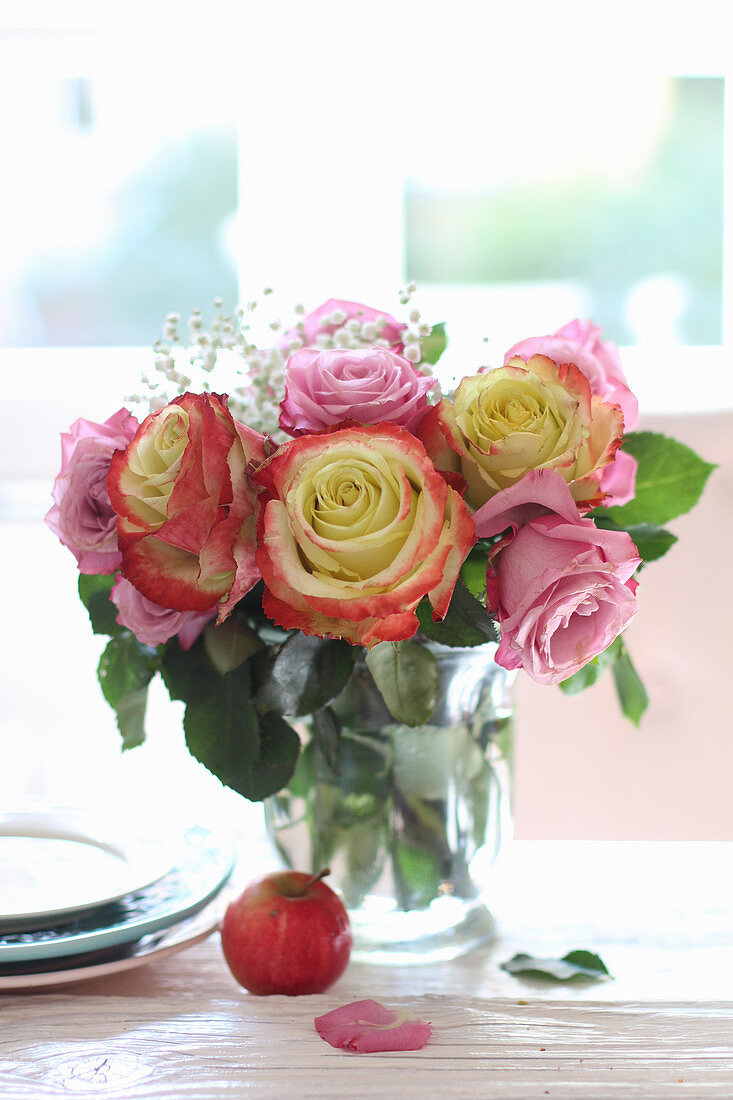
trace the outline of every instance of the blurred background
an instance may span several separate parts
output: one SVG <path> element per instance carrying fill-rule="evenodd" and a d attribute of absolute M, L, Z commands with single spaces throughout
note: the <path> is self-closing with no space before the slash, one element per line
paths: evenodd
<path fill-rule="evenodd" d="M 619 4 L 607 24 L 588 27 L 588 5 L 561 3 L 550 12 L 501 14 L 483 3 L 368 5 L 275 3 L 228 8 L 213 2 L 192 23 L 167 4 L 127 4 L 123 15 L 76 3 L 23 5 L 22 14 L 0 13 L 0 149 L 0 548 L 3 615 L 0 702 L 0 800 L 49 794 L 78 801 L 120 793 L 176 806 L 239 809 L 185 753 L 177 708 L 153 692 L 146 746 L 120 757 L 113 715 L 100 696 L 94 671 L 101 648 L 76 597 L 76 563 L 42 524 L 60 459 L 59 434 L 78 416 L 104 421 L 136 388 L 168 311 L 208 310 L 217 296 L 230 308 L 272 286 L 284 308 L 340 296 L 398 312 L 398 287 L 414 279 L 425 319 L 447 322 L 450 342 L 442 370 L 451 379 L 500 362 L 516 340 L 553 331 L 575 316 L 592 317 L 617 344 L 645 426 L 674 435 L 719 465 L 696 512 L 672 525 L 681 542 L 641 577 L 639 616 L 627 637 L 652 701 L 639 731 L 619 717 L 610 681 L 573 700 L 523 679 L 518 684 L 515 834 L 524 839 L 733 839 L 733 729 L 727 695 L 728 627 L 733 611 L 728 565 L 733 525 L 733 374 L 730 368 L 730 220 L 725 218 L 731 143 L 731 72 L 715 5 L 700 4 L 693 27 L 653 3 Z"/>

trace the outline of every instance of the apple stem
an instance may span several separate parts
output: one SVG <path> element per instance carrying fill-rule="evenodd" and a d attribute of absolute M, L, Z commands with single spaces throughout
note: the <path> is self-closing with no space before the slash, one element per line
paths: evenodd
<path fill-rule="evenodd" d="M 331 873 L 330 868 L 324 868 L 316 874 L 310 877 L 303 885 L 296 896 L 304 896 L 310 887 L 318 881 L 322 880 Z"/>

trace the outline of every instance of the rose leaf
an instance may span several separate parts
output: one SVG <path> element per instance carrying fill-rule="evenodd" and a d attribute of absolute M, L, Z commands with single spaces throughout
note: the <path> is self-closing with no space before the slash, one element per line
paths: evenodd
<path fill-rule="evenodd" d="M 260 801 L 284 787 L 293 774 L 300 749 L 300 741 L 296 732 L 279 716 L 271 713 L 259 717 L 250 699 L 250 679 L 247 665 L 243 664 L 231 672 L 218 678 L 212 691 L 188 703 L 184 718 L 184 729 L 187 746 L 191 754 L 226 786 L 252 801 Z"/>
<path fill-rule="evenodd" d="M 312 718 L 313 739 L 325 761 L 336 777 L 340 774 L 341 722 L 333 710 L 329 707 L 324 707 L 314 711 Z"/>
<path fill-rule="evenodd" d="M 541 958 L 520 952 L 499 966 L 510 974 L 561 981 L 567 981 L 580 978 L 603 979 L 612 977 L 599 955 L 586 950 L 578 949 L 570 952 L 561 958 Z"/>
<path fill-rule="evenodd" d="M 421 632 L 429 639 L 444 645 L 456 647 L 470 647 L 498 641 L 497 629 L 485 606 L 473 595 L 460 580 L 456 583 L 448 611 L 444 619 L 436 622 L 433 621 L 431 607 L 427 598 L 416 608 Z"/>
<path fill-rule="evenodd" d="M 125 631 L 110 640 L 100 659 L 98 667 L 98 677 L 104 697 L 116 713 L 117 725 L 123 740 L 123 749 L 131 748 L 143 743 L 145 739 L 144 722 L 148 684 L 159 667 L 160 661 L 158 650 L 139 642 L 132 633 Z"/>
<path fill-rule="evenodd" d="M 255 696 L 255 703 L 259 710 L 297 716 L 309 714 L 327 705 L 345 686 L 351 674 L 355 658 L 355 650 L 349 643 L 335 639 L 324 639 L 296 633 L 275 651 L 267 673 Z"/>
<path fill-rule="evenodd" d="M 648 706 L 648 697 L 643 683 L 622 642 L 620 650 L 612 666 L 612 670 L 616 691 L 622 712 L 634 725 L 638 727 L 642 717 Z"/>
<path fill-rule="evenodd" d="M 706 462 L 687 446 L 660 433 L 646 431 L 629 433 L 624 439 L 624 450 L 636 458 L 638 466 L 634 499 L 622 506 L 608 508 L 609 517 L 623 527 L 647 523 L 661 525 L 690 510 L 700 497 L 709 476 L 716 466 Z"/>
<path fill-rule="evenodd" d="M 163 654 L 160 672 L 164 683 L 172 700 L 178 700 L 187 704 L 205 700 L 211 692 L 215 692 L 217 684 L 221 677 L 212 664 L 208 656 L 203 637 L 199 637 L 193 647 L 188 652 L 182 649 L 176 638 L 172 638 L 166 645 Z"/>
<path fill-rule="evenodd" d="M 115 636 L 123 632 L 123 628 L 116 620 L 118 609 L 109 598 L 111 590 L 116 579 L 115 575 L 92 575 L 80 574 L 78 582 L 79 595 L 88 612 L 92 627 L 94 633 Z"/>
<path fill-rule="evenodd" d="M 239 618 L 231 617 L 218 626 L 213 622 L 208 623 L 204 630 L 204 644 L 208 657 L 215 668 L 221 675 L 231 671 L 257 651 L 263 647 L 263 643 L 256 632 Z"/>
<path fill-rule="evenodd" d="M 430 334 L 422 342 L 422 361 L 432 366 L 436 365 L 446 348 L 448 342 L 445 327 L 445 323 L 442 322 L 432 326 Z"/>
<path fill-rule="evenodd" d="M 427 648 L 412 640 L 394 643 L 382 642 L 367 653 L 366 662 L 370 672 L 390 712 L 395 720 L 409 726 L 420 726 L 429 720 L 437 701 L 439 685 L 437 659 Z"/>

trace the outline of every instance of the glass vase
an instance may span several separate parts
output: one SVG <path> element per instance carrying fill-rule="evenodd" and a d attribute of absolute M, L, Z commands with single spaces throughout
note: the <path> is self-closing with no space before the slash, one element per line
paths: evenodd
<path fill-rule="evenodd" d="M 353 959 L 406 963 L 449 959 L 464 953 L 492 936 L 494 921 L 489 908 L 490 870 L 509 831 L 513 725 L 512 674 L 494 664 L 495 645 L 457 649 L 429 643 L 439 668 L 439 698 L 428 724 L 416 727 L 396 723 L 383 702 L 362 655 L 346 687 L 327 709 L 296 723 L 305 745 L 290 786 L 265 802 L 267 832 L 285 865 L 300 870 L 331 868 L 330 884 L 339 890 L 348 909 L 354 937 Z"/>

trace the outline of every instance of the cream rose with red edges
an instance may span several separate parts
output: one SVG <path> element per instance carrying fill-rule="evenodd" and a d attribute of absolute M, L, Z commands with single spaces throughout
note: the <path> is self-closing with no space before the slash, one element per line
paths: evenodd
<path fill-rule="evenodd" d="M 499 492 L 512 486 L 531 470 L 556 469 L 568 484 L 578 505 L 587 508 L 603 500 L 600 484 L 603 468 L 612 461 L 623 434 L 623 419 L 620 409 L 592 395 L 586 377 L 572 364 L 558 365 L 545 356 L 535 355 L 527 361 L 514 357 L 506 366 L 461 380 L 451 404 L 446 398 L 428 411 L 417 431 L 438 468 L 461 473 L 467 482 L 466 500 L 476 509 Z"/>
<path fill-rule="evenodd" d="M 112 505 L 117 515 L 118 540 L 122 558 L 121 573 L 147 600 L 176 611 L 205 611 L 217 606 L 219 622 L 228 615 L 234 605 L 260 578 L 254 560 L 256 492 L 246 472 L 250 464 L 265 461 L 264 439 L 257 433 L 233 421 L 224 396 L 185 394 L 145 419 L 127 448 L 113 455 L 107 482 Z"/>
<path fill-rule="evenodd" d="M 445 616 L 462 562 L 476 539 L 472 522 L 460 495 L 448 486 L 435 469 L 418 440 L 403 428 L 383 424 L 367 428 L 351 427 L 316 436 L 304 436 L 280 449 L 253 477 L 265 490 L 261 501 L 257 561 L 265 582 L 264 611 L 278 625 L 316 636 L 341 637 L 353 643 L 367 645 L 412 637 L 419 625 L 414 608 L 427 594 L 436 619 Z"/>

